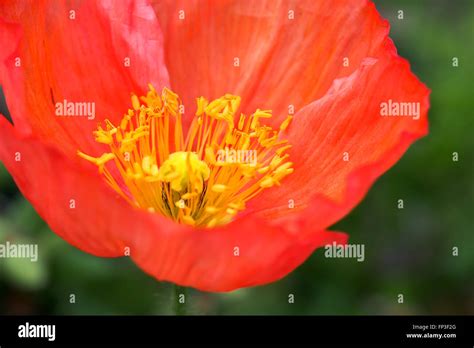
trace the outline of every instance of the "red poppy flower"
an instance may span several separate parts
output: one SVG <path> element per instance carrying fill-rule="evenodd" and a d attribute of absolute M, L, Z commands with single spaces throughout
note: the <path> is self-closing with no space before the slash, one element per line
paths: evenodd
<path fill-rule="evenodd" d="M 208 291 L 225 291 L 272 282 L 286 275 L 305 260 L 316 248 L 332 242 L 346 243 L 347 235 L 327 229 L 351 210 L 362 198 L 374 181 L 400 158 L 412 142 L 427 133 L 428 89 L 411 73 L 407 61 L 399 57 L 388 35 L 389 27 L 369 1 L 167 1 L 150 4 L 139 1 L 67 1 L 3 2 L 0 6 L 0 77 L 14 125 L 0 117 L 0 158 L 24 195 L 56 234 L 80 249 L 103 258 L 129 255 L 141 269 L 159 279 Z"/>

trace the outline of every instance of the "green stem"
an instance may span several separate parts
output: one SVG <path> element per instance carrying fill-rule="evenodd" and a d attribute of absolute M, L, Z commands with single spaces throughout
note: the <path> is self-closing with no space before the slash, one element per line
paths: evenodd
<path fill-rule="evenodd" d="M 174 302 L 173 311 L 175 315 L 186 315 L 186 304 L 187 298 L 186 289 L 187 288 L 176 285 L 174 285 Z M 181 303 L 182 302 L 184 298 L 184 303 Z"/>

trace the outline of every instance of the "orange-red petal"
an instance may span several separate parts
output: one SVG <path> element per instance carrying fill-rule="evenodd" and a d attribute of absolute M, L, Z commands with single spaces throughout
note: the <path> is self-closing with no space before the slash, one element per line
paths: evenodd
<path fill-rule="evenodd" d="M 397 162 L 413 141 L 425 135 L 428 131 L 427 112 L 429 105 L 429 90 L 411 72 L 407 61 L 397 56 L 395 48 L 391 40 L 387 39 L 381 52 L 375 58 L 367 58 L 356 72 L 349 77 L 335 81 L 327 95 L 305 107 L 296 114 L 288 134 L 288 138 L 293 147 L 290 151 L 295 170 L 285 181 L 281 187 L 266 191 L 251 202 L 251 208 L 263 215 L 284 215 L 294 223 L 304 219 L 304 225 L 311 226 L 317 230 L 326 228 L 348 213 L 363 197 L 375 180 Z M 381 116 L 381 104 L 390 100 L 396 103 L 411 103 L 414 108 L 419 105 L 419 116 Z M 288 200 L 293 200 L 296 210 L 301 214 L 292 214 L 288 204 Z M 309 229 L 303 229 L 302 233 L 310 233 Z"/>
<path fill-rule="evenodd" d="M 343 234 L 324 231 L 315 232 L 309 237 L 303 239 L 279 226 L 270 225 L 267 221 L 258 218 L 238 220 L 228 225 L 214 229 L 197 229 L 176 223 L 157 214 L 153 214 L 131 207 L 104 184 L 95 170 L 74 164 L 63 154 L 37 140 L 20 136 L 4 118 L 0 116 L 0 159 L 10 172 L 24 196 L 32 203 L 38 213 L 59 236 L 78 248 L 94 255 L 111 257 L 129 255 L 145 271 L 159 280 L 163 280 L 208 291 L 228 291 L 243 287 L 264 284 L 281 278 L 303 262 L 316 248 L 332 242 L 345 243 L 347 237 Z"/>
<path fill-rule="evenodd" d="M 68 157 L 78 148 L 93 149 L 89 133 L 95 125 L 48 118 L 52 103 L 50 99 L 71 96 L 100 97 L 103 109 L 110 106 L 109 118 L 120 117 L 128 102 L 128 93 L 141 82 L 146 71 L 124 76 L 117 60 L 128 47 L 126 41 L 143 32 L 125 22 L 126 30 L 108 36 L 114 45 L 104 39 L 102 32 L 114 31 L 114 17 L 119 25 L 126 18 L 135 23 L 124 11 L 97 9 L 94 2 L 86 2 L 94 15 L 102 14 L 91 23 L 82 17 L 83 25 L 75 28 L 60 18 L 58 24 L 46 20 L 47 14 L 65 11 L 64 5 L 55 6 L 44 12 L 30 13 L 33 23 L 46 23 L 53 29 L 51 39 L 45 36 L 45 28 L 40 32 L 47 46 L 22 40 L 18 50 L 12 42 L 20 37 L 33 40 L 33 27 L 25 24 L 16 27 L 1 21 L 0 41 L 6 41 L 7 52 L 0 54 L 1 76 L 16 126 L 33 131 L 36 139 L 26 138 L 0 118 L 0 156 L 23 193 L 56 233 L 83 250 L 100 256 L 120 256 L 128 246 L 133 259 L 143 269 L 158 279 L 211 291 L 222 291 L 269 282 L 284 276 L 302 262 L 316 248 L 332 241 L 345 242 L 346 235 L 324 231 L 328 226 L 343 216 L 359 202 L 375 179 L 396 162 L 412 142 L 427 132 L 428 90 L 411 74 L 407 63 L 396 56 L 393 45 L 386 37 L 388 26 L 366 1 L 339 1 L 332 3 L 307 1 L 257 2 L 231 0 L 219 2 L 185 2 L 176 6 L 169 2 L 156 5 L 155 10 L 166 33 L 165 54 L 172 78 L 171 84 L 183 97 L 186 106 L 192 105 L 195 97 L 201 95 L 212 98 L 231 91 L 250 101 L 243 108 L 271 108 L 285 116 L 288 104 L 293 104 L 298 111 L 289 130 L 288 137 L 293 146 L 291 156 L 295 170 L 279 188 L 268 190 L 252 201 L 244 215 L 228 225 L 214 229 L 198 229 L 176 224 L 158 215 L 133 209 L 106 187 L 93 168 L 87 168 Z M 401 102 L 421 102 L 420 120 L 380 117 L 380 102 L 390 99 Z M 85 46 L 103 53 L 112 82 L 107 86 L 99 64 L 88 56 L 77 58 L 66 44 L 72 37 L 79 40 L 80 53 L 86 54 Z M 25 71 L 4 67 L 10 65 L 18 52 L 27 52 Z M 291 6 L 295 7 L 295 23 L 282 22 Z M 98 38 L 91 47 L 82 41 L 91 37 L 87 30 L 97 31 Z M 63 81 L 71 61 L 76 75 L 68 82 Z M 54 44 L 63 44 L 66 51 L 63 63 Z M 84 79 L 101 88 L 86 91 Z M 6 16 L 12 23 L 19 20 L 13 12 Z M 44 75 L 30 62 L 41 62 Z M 128 88 L 106 89 L 121 82 Z M 22 162 L 14 161 L 15 152 L 21 152 Z M 120 53 L 108 54 L 107 48 L 117 48 Z M 296 208 L 289 209 L 289 199 L 294 201 Z M 345 57 L 349 57 L 349 66 L 342 65 Z M 234 67 L 235 57 L 239 58 L 239 67 Z M 67 28 L 63 34 L 59 29 L 59 24 Z M 186 19 L 179 18 L 181 9 Z M 76 204 L 71 210 L 71 198 Z"/>
<path fill-rule="evenodd" d="M 182 97 L 187 109 L 195 107 L 194 97 L 202 95 L 212 99 L 227 93 L 241 95 L 243 112 L 252 112 L 257 108 L 272 109 L 275 116 L 271 121 L 277 123 L 286 117 L 290 108 L 296 110 L 323 96 L 336 78 L 348 76 L 357 69 L 364 58 L 375 54 L 388 32 L 388 23 L 381 19 L 372 3 L 364 0 L 352 0 L 316 1 L 312 0 L 284 1 L 265 0 L 259 1 L 233 0 L 216 1 L 160 0 L 154 2 L 154 7 L 164 32 L 165 42 L 165 57 L 170 75 L 171 87 Z"/>
<path fill-rule="evenodd" d="M 58 1 L 5 2 L 0 5 L 0 45 L 7 48 L 0 55 L 0 78 L 14 123 L 24 133 L 32 132 L 38 137 L 56 146 L 72 157 L 76 157 L 77 148 L 89 152 L 96 152 L 97 146 L 91 134 L 98 122 L 106 118 L 113 120 L 120 119 L 130 106 L 130 92 L 142 93 L 150 81 L 160 88 L 168 85 L 168 73 L 163 63 L 162 36 L 156 17 L 147 2 L 126 0 L 107 2 L 85 1 L 78 2 Z M 55 115 L 55 104 L 65 101 L 95 103 L 95 118 L 79 117 L 59 117 Z"/>

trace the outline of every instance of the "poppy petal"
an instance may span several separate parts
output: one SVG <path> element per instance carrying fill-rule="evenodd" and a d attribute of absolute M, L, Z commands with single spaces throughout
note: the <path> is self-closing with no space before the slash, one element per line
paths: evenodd
<path fill-rule="evenodd" d="M 154 7 L 165 34 L 165 58 L 170 74 L 172 88 L 181 96 L 186 107 L 195 105 L 194 98 L 201 95 L 211 99 L 230 93 L 241 95 L 244 112 L 254 112 L 257 108 L 273 109 L 274 118 L 268 122 L 279 122 L 286 117 L 290 106 L 296 110 L 323 96 L 334 79 L 349 75 L 356 70 L 364 58 L 375 54 L 388 32 L 388 23 L 381 19 L 372 3 L 365 1 L 269 1 L 248 1 L 242 0 L 220 1 L 171 1 L 155 1 Z"/>
<path fill-rule="evenodd" d="M 142 269 L 158 279 L 171 281 L 182 285 L 194 287 L 201 290 L 218 292 L 234 290 L 238 288 L 265 284 L 280 279 L 295 269 L 317 248 L 331 243 L 342 244 L 347 243 L 347 235 L 339 232 L 316 231 L 309 237 L 300 240 L 297 235 L 287 232 L 279 225 L 270 225 L 267 221 L 256 218 L 243 218 L 221 227 L 210 229 L 201 229 L 174 231 L 164 231 L 149 229 L 136 236 L 135 253 L 132 257 Z"/>
<path fill-rule="evenodd" d="M 227 92 L 234 92 L 249 100 L 246 106 L 271 107 L 278 113 L 286 112 L 286 105 L 291 102 L 299 110 L 288 132 L 295 172 L 287 178 L 280 188 L 268 190 L 250 202 L 249 209 L 230 224 L 212 229 L 199 229 L 177 224 L 161 216 L 131 207 L 106 186 L 94 169 L 69 157 L 79 148 L 86 151 L 95 148 L 89 132 L 96 126 L 83 120 L 54 119 L 55 99 L 74 96 L 97 98 L 97 110 L 113 112 L 110 118 L 120 117 L 127 106 L 121 104 L 130 90 L 97 88 L 106 85 L 104 73 L 84 48 L 91 32 L 109 32 L 108 36 L 92 40 L 91 50 L 103 52 L 105 61 L 111 63 L 112 85 L 123 82 L 139 93 L 140 76 L 124 75 L 120 60 L 129 48 L 126 43 L 142 32 L 133 30 L 135 21 L 153 24 L 132 9 L 137 16 L 130 19 L 125 10 L 115 9 L 112 2 L 86 2 L 76 14 L 89 7 L 94 21 L 78 16 L 75 27 L 65 21 L 71 8 L 63 4 L 40 11 L 18 10 L 18 13 L 31 15 L 30 21 L 41 28 L 44 39 L 32 43 L 34 26 L 23 23 L 19 27 L 0 20 L 0 43 L 5 40 L 8 51 L 0 55 L 0 73 L 12 111 L 15 127 L 0 117 L 0 157 L 23 193 L 56 233 L 82 250 L 101 256 L 121 256 L 129 246 L 132 258 L 141 268 L 158 279 L 209 291 L 228 291 L 241 287 L 259 285 L 281 278 L 305 260 L 315 248 L 332 243 L 345 243 L 347 236 L 341 233 L 325 231 L 327 227 L 348 212 L 361 199 L 375 179 L 396 162 L 412 142 L 427 132 L 428 90 L 412 75 L 406 62 L 397 57 L 392 42 L 385 39 L 388 28 L 368 2 L 334 2 L 330 8 L 322 2 L 256 2 L 230 0 L 218 2 L 186 2 L 182 5 L 165 2 L 154 6 L 161 24 L 166 30 L 165 56 L 173 76 L 172 85 L 188 105 L 196 96 L 217 97 Z M 420 102 L 420 119 L 380 116 L 380 104 L 392 99 L 396 102 Z M 301 17 L 301 30 L 281 21 L 288 15 L 288 6 L 295 7 L 295 18 Z M 97 76 L 86 79 L 93 87 L 78 79 L 66 82 L 68 68 L 80 76 L 97 72 Z M 75 51 L 65 42 L 75 38 L 79 41 L 79 52 L 87 57 L 75 60 L 71 57 Z M 4 14 L 0 6 L 0 15 L 12 22 L 19 21 L 16 12 Z M 289 60 L 295 53 L 284 51 L 285 46 L 299 49 L 296 61 Z M 150 59 L 139 50 L 145 44 L 137 40 L 137 58 Z M 12 68 L 16 57 L 22 57 L 22 68 L 17 71 Z M 349 55 L 350 66 L 341 69 L 343 54 Z M 38 138 L 26 137 L 22 128 L 27 128 Z M 18 32 L 24 36 L 17 51 Z M 288 199 L 294 200 L 296 209 L 288 207 Z M 182 9 L 188 21 L 179 22 Z M 51 30 L 50 39 L 40 23 Z M 64 52 L 58 51 L 53 44 L 63 45 Z M 156 40 L 158 51 L 162 44 L 160 35 Z M 146 67 L 135 75 L 148 74 Z M 45 72 L 40 77 L 38 63 Z M 194 64 L 189 63 L 189 57 L 196 57 Z M 59 20 L 48 20 L 50 13 Z M 57 54 L 65 54 L 63 63 Z M 86 60 L 85 71 L 80 64 Z M 313 28 L 319 35 L 311 35 Z"/>
<path fill-rule="evenodd" d="M 108 224 L 120 210 L 109 209 L 115 202 L 113 195 L 107 195 L 103 194 L 105 187 L 102 180 L 93 168 L 79 167 L 69 160 L 54 147 L 49 146 L 31 137 L 27 138 L 19 134 L 16 129 L 0 114 L 0 160 L 12 176 L 23 195 L 56 233 L 71 244 L 89 253 L 100 256 L 116 256 L 123 255 L 123 245 L 110 230 L 114 226 Z M 91 192 L 97 193 L 91 198 Z"/>
<path fill-rule="evenodd" d="M 130 106 L 130 92 L 142 93 L 150 81 L 157 89 L 168 85 L 168 73 L 163 63 L 162 36 L 155 14 L 146 2 L 126 0 L 102 2 L 88 1 L 71 3 L 67 1 L 17 3 L 13 5 L 4 4 L 0 9 L 0 17 L 5 18 L 0 23 L 0 45 L 7 48 L 0 63 L 0 76 L 12 118 L 19 131 L 32 132 L 38 137 L 55 145 L 74 158 L 78 149 L 88 152 L 97 152 L 98 146 L 91 133 L 103 119 L 119 120 Z M 82 117 L 57 117 L 58 104 L 73 105 L 68 103 L 80 103 Z"/>
<path fill-rule="evenodd" d="M 313 233 L 310 238 L 301 239 L 278 226 L 272 226 L 260 219 L 240 219 L 225 226 L 213 229 L 196 229 L 186 225 L 178 224 L 160 215 L 133 208 L 106 186 L 95 170 L 84 166 L 77 166 L 61 153 L 37 140 L 20 136 L 4 118 L 0 116 L 0 159 L 12 175 L 20 190 L 55 233 L 79 249 L 98 256 L 111 257 L 129 255 L 145 271 L 158 279 L 196 288 L 207 291 L 229 291 L 242 287 L 264 284 L 281 278 L 303 262 L 315 248 L 334 242 L 341 244 L 346 243 L 347 235 L 324 231 Z"/>
<path fill-rule="evenodd" d="M 264 215 L 284 215 L 291 220 L 304 219 L 306 224 L 317 230 L 326 228 L 348 213 L 363 197 L 376 179 L 397 162 L 413 141 L 427 134 L 428 129 L 427 112 L 429 105 L 429 89 L 412 74 L 407 61 L 397 56 L 395 48 L 391 40 L 387 39 L 385 43 L 386 51 L 377 58 L 366 59 L 358 71 L 347 78 L 336 80 L 328 94 L 299 111 L 289 129 L 288 138 L 293 147 L 289 152 L 296 171 L 287 177 L 281 187 L 265 191 L 251 202 L 250 208 Z M 414 113 L 403 116 L 382 116 L 382 108 L 388 106 L 410 109 Z M 288 200 L 293 200 L 296 208 L 300 215 L 291 213 Z"/>

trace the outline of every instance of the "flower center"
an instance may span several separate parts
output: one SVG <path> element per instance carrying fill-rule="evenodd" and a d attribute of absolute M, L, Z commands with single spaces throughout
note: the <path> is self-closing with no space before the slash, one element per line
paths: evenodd
<path fill-rule="evenodd" d="M 240 97 L 228 94 L 210 102 L 203 97 L 197 98 L 197 110 L 185 138 L 181 121 L 184 108 L 178 96 L 165 87 L 160 95 L 150 84 L 147 95 L 139 98 L 135 95 L 131 96 L 132 107 L 117 126 L 108 120 L 94 132 L 96 141 L 109 146 L 109 151 L 98 157 L 93 157 L 78 151 L 79 156 L 97 165 L 106 182 L 131 205 L 164 215 L 180 223 L 203 227 L 212 227 L 228 223 L 241 211 L 245 209 L 245 204 L 263 190 L 279 184 L 283 178 L 293 172 L 292 163 L 288 161 L 289 155 L 284 152 L 292 146 L 279 137 L 293 119 L 289 115 L 276 130 L 261 124 L 263 119 L 272 117 L 270 110 L 258 110 L 250 116 L 242 115 L 234 122 L 236 112 L 240 104 Z"/>

